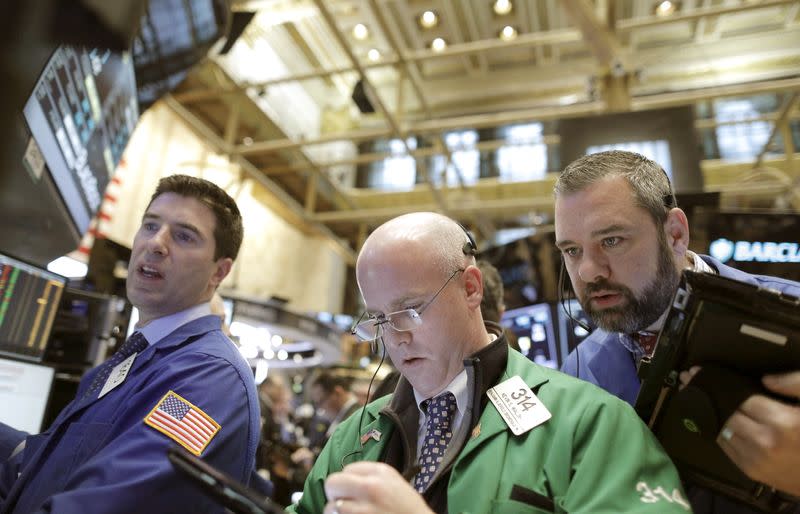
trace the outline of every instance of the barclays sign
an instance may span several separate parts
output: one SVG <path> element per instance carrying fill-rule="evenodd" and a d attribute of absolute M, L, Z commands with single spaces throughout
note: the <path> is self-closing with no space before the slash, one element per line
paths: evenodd
<path fill-rule="evenodd" d="M 768 242 L 732 241 L 724 238 L 720 238 L 712 242 L 709 249 L 710 255 L 722 262 L 733 260 L 739 262 L 754 262 L 795 263 L 800 263 L 800 245 L 796 243 L 782 242 Z"/>

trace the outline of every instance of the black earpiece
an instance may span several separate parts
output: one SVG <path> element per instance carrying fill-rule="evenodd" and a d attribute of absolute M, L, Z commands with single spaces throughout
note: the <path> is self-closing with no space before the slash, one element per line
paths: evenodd
<path fill-rule="evenodd" d="M 457 223 L 464 232 L 467 238 L 467 240 L 462 247 L 463 253 L 468 256 L 474 256 L 478 253 L 477 245 L 474 238 L 471 233 L 467 230 L 465 226 L 460 223 Z"/>

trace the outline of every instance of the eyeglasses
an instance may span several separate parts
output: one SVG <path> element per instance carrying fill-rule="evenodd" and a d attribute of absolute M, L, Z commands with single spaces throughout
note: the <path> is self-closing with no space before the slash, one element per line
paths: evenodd
<path fill-rule="evenodd" d="M 362 321 L 367 312 L 364 312 L 351 330 L 351 333 L 355 335 L 360 339 L 364 341 L 375 341 L 380 335 L 381 327 L 386 323 L 393 329 L 400 332 L 413 330 L 422 324 L 421 315 L 434 301 L 450 282 L 457 274 L 464 271 L 464 269 L 457 269 L 450 276 L 442 286 L 437 291 L 432 298 L 418 309 L 407 309 L 390 313 L 374 318 L 369 318 Z"/>

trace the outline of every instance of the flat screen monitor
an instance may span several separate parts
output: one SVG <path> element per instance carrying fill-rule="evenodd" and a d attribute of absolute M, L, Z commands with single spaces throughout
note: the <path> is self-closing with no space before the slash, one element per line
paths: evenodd
<path fill-rule="evenodd" d="M 0 358 L 0 417 L 0 422 L 19 430 L 34 434 L 41 431 L 54 377 L 54 369 L 50 367 L 8 359 Z"/>
<path fill-rule="evenodd" d="M 23 359 L 38 361 L 43 357 L 53 323 L 67 279 L 59 275 L 31 265 L 6 255 L 0 254 L 0 353 Z"/>
<path fill-rule="evenodd" d="M 501 325 L 515 334 L 521 351 L 530 359 L 539 364 L 553 368 L 558 368 L 560 364 L 559 356 L 557 352 L 557 339 L 554 331 L 552 309 L 549 303 L 540 303 L 507 311 L 503 314 Z"/>
<path fill-rule="evenodd" d="M 83 234 L 88 228 L 91 219 L 100 206 L 105 189 L 113 174 L 138 119 L 138 108 L 132 60 L 129 55 L 98 49 L 86 49 L 61 46 L 56 49 L 41 74 L 23 110 L 27 124 L 78 233 Z M 42 174 L 43 167 L 29 164 L 32 175 Z M 37 158 L 28 162 L 40 162 Z"/>

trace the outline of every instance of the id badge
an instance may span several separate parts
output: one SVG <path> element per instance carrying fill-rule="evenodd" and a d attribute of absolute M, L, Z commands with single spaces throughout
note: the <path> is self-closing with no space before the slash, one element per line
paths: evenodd
<path fill-rule="evenodd" d="M 137 353 L 133 353 L 133 354 L 113 368 L 103 387 L 98 395 L 98 399 L 103 397 L 106 394 L 124 382 L 130 370 L 137 355 Z"/>
<path fill-rule="evenodd" d="M 517 375 L 488 390 L 487 395 L 498 411 L 503 419 L 515 435 L 520 435 L 545 422 L 553 416 L 522 379 Z"/>

